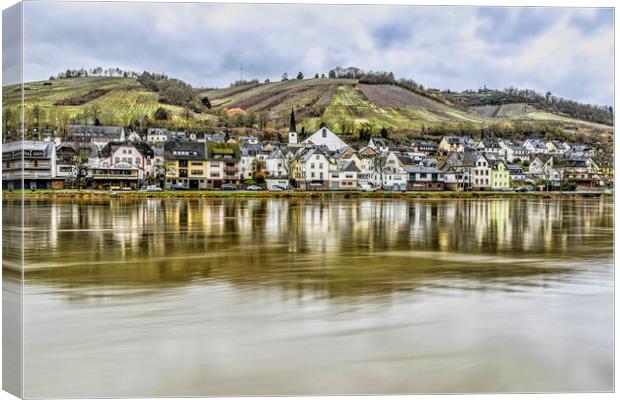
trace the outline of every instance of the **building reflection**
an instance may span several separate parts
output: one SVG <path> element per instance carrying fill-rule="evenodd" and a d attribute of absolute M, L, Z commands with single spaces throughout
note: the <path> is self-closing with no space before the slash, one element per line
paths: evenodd
<path fill-rule="evenodd" d="M 594 199 L 570 201 L 540 200 L 421 201 L 364 199 L 356 200 L 307 200 L 253 199 L 181 200 L 149 199 L 141 201 L 112 199 L 95 202 L 25 202 L 25 239 L 26 282 L 73 287 L 92 287 L 101 286 L 132 287 L 187 284 L 191 282 L 219 281 L 241 286 L 290 288 L 329 297 L 347 295 L 388 294 L 396 290 L 413 290 L 451 280 L 469 282 L 475 287 L 510 283 L 511 279 L 529 277 L 539 283 L 551 275 L 558 279 L 583 260 L 611 260 L 613 236 L 613 204 L 610 200 Z M 19 246 L 20 236 L 10 229 L 19 227 L 20 203 L 4 202 L 5 251 Z"/>

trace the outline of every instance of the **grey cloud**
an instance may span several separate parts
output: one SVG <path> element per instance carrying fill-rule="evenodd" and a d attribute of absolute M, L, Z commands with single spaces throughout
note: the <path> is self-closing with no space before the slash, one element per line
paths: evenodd
<path fill-rule="evenodd" d="M 613 98 L 613 18 L 610 10 L 554 8 L 540 9 L 455 7 L 363 6 L 152 3 L 98 3 L 26 2 L 25 7 L 25 80 L 40 80 L 68 68 L 116 67 L 163 72 L 204 87 L 224 86 L 238 78 L 241 63 L 246 78 L 277 79 L 285 71 L 292 75 L 301 70 L 307 76 L 328 71 L 331 67 L 353 65 L 365 69 L 394 71 L 396 75 L 414 78 L 426 86 L 459 90 L 484 85 L 498 87 L 529 85 L 540 91 L 547 90 L 582 101 L 610 104 Z M 539 50 L 548 42 L 559 59 L 553 75 L 537 65 L 537 58 L 544 58 L 544 51 Z M 587 52 L 591 66 L 572 61 L 580 51 Z"/>

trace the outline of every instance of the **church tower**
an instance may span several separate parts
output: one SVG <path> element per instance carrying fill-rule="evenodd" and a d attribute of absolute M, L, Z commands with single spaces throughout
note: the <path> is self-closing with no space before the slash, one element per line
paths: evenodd
<path fill-rule="evenodd" d="M 290 124 L 288 136 L 288 143 L 291 144 L 296 144 L 298 143 L 298 139 L 296 129 L 296 125 L 294 112 L 293 108 L 291 109 Z"/>

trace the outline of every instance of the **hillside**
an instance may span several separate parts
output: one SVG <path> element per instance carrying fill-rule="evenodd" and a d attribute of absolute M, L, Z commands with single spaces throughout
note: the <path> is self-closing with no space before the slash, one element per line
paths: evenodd
<path fill-rule="evenodd" d="M 528 104 L 480 105 L 470 107 L 454 106 L 411 91 L 402 87 L 386 84 L 362 84 L 356 79 L 339 79 L 319 78 L 258 84 L 254 83 L 226 88 L 208 90 L 199 94 L 209 97 L 212 107 L 208 112 L 193 112 L 183 107 L 160 103 L 159 93 L 147 89 L 134 78 L 106 77 L 80 77 L 28 83 L 24 85 L 26 117 L 29 126 L 62 126 L 72 123 L 93 123 L 95 116 L 101 124 L 130 125 L 167 125 L 185 129 L 205 130 L 226 127 L 232 128 L 253 127 L 261 131 L 286 130 L 291 107 L 296 111 L 299 129 L 304 128 L 309 132 L 316 130 L 322 122 L 335 132 L 355 134 L 362 129 L 372 129 L 373 133 L 384 127 L 395 133 L 420 131 L 426 129 L 474 129 L 496 126 L 510 126 L 516 121 L 537 124 L 543 124 L 583 132 L 610 133 L 613 128 L 606 125 L 580 120 L 540 109 Z M 19 86 L 8 86 L 3 89 L 4 130 L 14 124 L 18 114 L 14 111 L 20 100 Z M 169 111 L 169 121 L 154 121 L 154 112 L 161 107 Z"/>
<path fill-rule="evenodd" d="M 466 108 L 475 108 L 483 110 L 492 110 L 501 115 L 505 107 L 509 114 L 517 110 L 519 118 L 533 110 L 537 112 L 544 112 L 571 119 L 576 119 L 609 126 L 614 124 L 612 107 L 581 103 L 568 99 L 555 96 L 548 92 L 544 94 L 528 89 L 509 88 L 501 90 L 484 88 L 477 91 L 468 90 L 461 92 L 444 91 L 439 94 L 453 103 Z M 517 106 L 530 107 L 529 111 L 522 107 Z"/>
<path fill-rule="evenodd" d="M 37 105 L 42 121 L 54 126 L 62 123 L 63 119 L 73 122 L 93 123 L 89 120 L 94 111 L 98 114 L 102 124 L 119 125 L 128 125 L 143 115 L 147 117 L 152 117 L 157 108 L 162 107 L 170 111 L 173 119 L 181 123 L 184 118 L 184 107 L 159 103 L 158 93 L 145 89 L 135 78 L 103 77 L 82 77 L 80 78 L 60 79 L 49 81 L 32 82 L 24 84 L 24 101 L 26 105 L 26 118 L 34 119 L 33 110 Z M 3 87 L 3 110 L 7 107 L 15 107 L 19 104 L 21 93 L 19 85 Z M 99 95 L 89 99 L 82 104 L 68 105 L 73 102 L 80 103 L 82 99 L 94 92 Z M 208 118 L 208 116 L 196 115 L 197 117 Z"/>

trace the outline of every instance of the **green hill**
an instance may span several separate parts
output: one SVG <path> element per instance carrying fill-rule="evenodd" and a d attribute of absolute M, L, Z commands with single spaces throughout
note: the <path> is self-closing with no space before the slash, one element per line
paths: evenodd
<path fill-rule="evenodd" d="M 424 128 L 461 127 L 476 128 L 512 124 L 516 121 L 547 124 L 573 130 L 586 131 L 611 132 L 612 127 L 567 117 L 523 104 L 485 105 L 472 107 L 454 106 L 450 102 L 437 100 L 395 85 L 381 84 L 363 84 L 354 79 L 335 79 L 319 78 L 258 84 L 254 83 L 226 88 L 208 90 L 197 93 L 210 99 L 212 107 L 208 112 L 193 112 L 183 107 L 161 103 L 159 93 L 147 89 L 134 78 L 101 77 L 82 77 L 28 83 L 24 84 L 24 98 L 26 106 L 26 120 L 29 126 L 65 126 L 71 123 L 94 123 L 95 116 L 101 124 L 130 126 L 138 121 L 153 125 L 170 125 L 181 128 L 214 129 L 221 127 L 252 127 L 262 130 L 286 130 L 291 106 L 296 110 L 299 128 L 304 127 L 309 132 L 317 129 L 322 122 L 336 132 L 355 133 L 364 128 L 369 128 L 376 132 L 384 126 L 396 133 L 418 131 Z M 16 109 L 21 97 L 20 86 L 6 86 L 3 91 L 4 131 L 16 122 L 17 115 Z M 154 115 L 159 106 L 169 111 L 169 121 L 154 121 Z"/>

